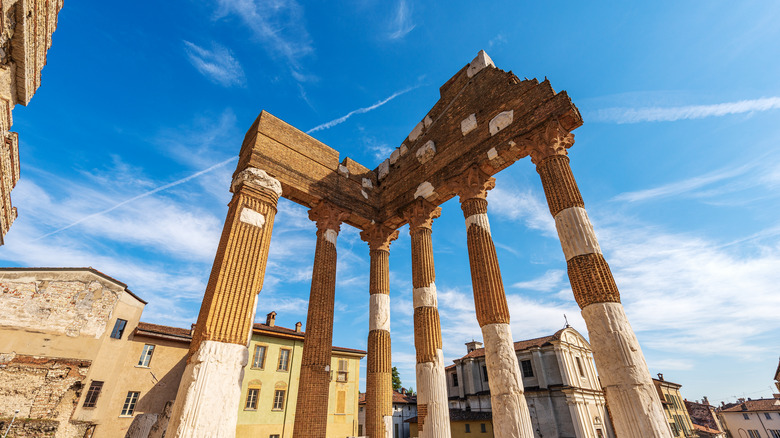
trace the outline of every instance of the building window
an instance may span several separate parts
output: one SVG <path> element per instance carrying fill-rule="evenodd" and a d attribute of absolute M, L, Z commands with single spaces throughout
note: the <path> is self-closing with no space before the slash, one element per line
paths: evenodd
<path fill-rule="evenodd" d="M 760 434 L 759 434 L 758 430 L 748 430 L 749 438 L 761 438 Z"/>
<path fill-rule="evenodd" d="M 470 424 L 468 423 L 466 423 L 465 426 L 465 433 L 469 433 L 471 432 L 470 428 Z"/>
<path fill-rule="evenodd" d="M 672 430 L 674 436 L 676 437 L 680 435 L 680 433 L 677 427 L 676 423 L 669 423 L 670 427 Z"/>
<path fill-rule="evenodd" d="M 144 348 L 140 357 L 137 365 L 141 367 L 149 367 L 153 352 L 155 348 L 155 345 L 149 344 L 145 344 Z"/>
<path fill-rule="evenodd" d="M 273 434 L 268 437 L 270 438 L 280 438 L 280 435 L 278 434 Z"/>
<path fill-rule="evenodd" d="M 765 418 L 769 420 L 771 420 L 771 416 L 770 413 L 765 413 Z"/>
<path fill-rule="evenodd" d="M 576 362 L 580 376 L 584 378 L 585 376 L 584 367 L 583 369 L 582 363 L 580 357 L 575 357 L 576 361 Z"/>
<path fill-rule="evenodd" d="M 360 424 L 358 426 L 358 436 L 363 436 L 363 426 L 364 425 Z"/>
<path fill-rule="evenodd" d="M 133 391 L 128 392 L 120 416 L 132 416 L 140 393 Z"/>
<path fill-rule="evenodd" d="M 484 377 L 484 381 L 487 382 L 488 380 L 488 374 L 487 369 L 485 365 L 482 365 L 482 370 Z"/>
<path fill-rule="evenodd" d="M 285 390 L 276 390 L 274 395 L 273 404 L 272 410 L 283 410 L 284 406 Z"/>
<path fill-rule="evenodd" d="M 523 377 L 533 377 L 534 375 L 531 362 L 530 360 L 523 360 L 521 361 L 522 371 Z"/>
<path fill-rule="evenodd" d="M 345 414 L 346 408 L 346 391 L 338 391 L 337 396 L 335 414 Z"/>
<path fill-rule="evenodd" d="M 277 370 L 280 371 L 288 371 L 289 367 L 289 360 L 290 350 L 288 349 L 280 349 L 279 359 L 278 363 L 278 367 Z"/>
<path fill-rule="evenodd" d="M 743 413 L 743 417 L 745 420 L 749 420 L 749 414 L 745 413 Z"/>
<path fill-rule="evenodd" d="M 127 321 L 123 319 L 117 319 L 115 323 L 115 325 L 112 332 L 110 336 L 111 338 L 120 339 L 121 339 L 127 323 Z"/>
<path fill-rule="evenodd" d="M 769 431 L 771 435 L 771 438 L 780 438 L 780 430 L 774 430 L 770 429 Z"/>
<path fill-rule="evenodd" d="M 84 408 L 94 408 L 98 399 L 104 383 L 103 381 L 92 381 L 86 395 L 83 405 Z"/>
<path fill-rule="evenodd" d="M 396 424 L 394 424 L 394 438 L 400 438 L 399 431 L 399 426 L 396 422 Z"/>
<path fill-rule="evenodd" d="M 245 410 L 257 410 L 257 402 L 259 394 L 259 388 L 249 388 L 248 391 L 245 404 Z"/>
<path fill-rule="evenodd" d="M 481 423 L 480 425 L 480 429 L 481 433 L 485 433 L 487 432 L 486 428 L 486 424 L 485 423 Z"/>
<path fill-rule="evenodd" d="M 453 386 L 456 387 L 458 386 L 458 377 L 457 373 L 453 373 L 455 374 L 452 374 L 453 378 Z"/>
<path fill-rule="evenodd" d="M 252 364 L 252 368 L 257 368 L 262 369 L 264 368 L 264 364 L 266 352 L 266 346 L 257 345 L 254 352 Z"/>
<path fill-rule="evenodd" d="M 339 359 L 339 367 L 338 371 L 337 380 L 339 382 L 347 382 L 348 380 L 348 361 L 345 359 Z"/>

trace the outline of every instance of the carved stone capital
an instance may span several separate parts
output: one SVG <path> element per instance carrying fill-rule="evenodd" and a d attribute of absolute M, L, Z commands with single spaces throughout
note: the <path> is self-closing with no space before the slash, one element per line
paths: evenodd
<path fill-rule="evenodd" d="M 266 172 L 260 169 L 252 167 L 249 167 L 235 175 L 231 185 L 231 192 L 236 193 L 240 186 L 245 185 L 264 191 L 269 191 L 276 194 L 277 198 L 282 195 L 282 187 L 280 182 L 266 173 Z"/>
<path fill-rule="evenodd" d="M 369 227 L 362 231 L 361 230 L 360 236 L 363 241 L 367 242 L 371 251 L 381 250 L 384 251 L 389 251 L 389 247 L 392 241 L 396 240 L 399 235 L 399 231 L 385 226 L 381 224 L 374 224 Z"/>
<path fill-rule="evenodd" d="M 334 230 L 337 234 L 340 230 L 341 223 L 349 216 L 349 212 L 345 211 L 326 201 L 320 201 L 309 210 L 309 219 L 315 222 L 319 233 L 329 230 Z"/>
<path fill-rule="evenodd" d="M 467 200 L 476 198 L 485 199 L 488 191 L 495 188 L 495 179 L 476 166 L 472 166 L 465 172 L 449 181 L 450 186 L 460 197 L 460 202 L 462 203 Z"/>
<path fill-rule="evenodd" d="M 564 129 L 556 118 L 548 122 L 543 126 L 533 132 L 528 140 L 529 144 L 529 154 L 533 163 L 537 165 L 546 158 L 556 155 L 567 155 L 567 149 L 571 147 L 574 143 L 574 134 Z"/>
<path fill-rule="evenodd" d="M 432 220 L 441 216 L 441 208 L 423 199 L 416 199 L 413 203 L 409 204 L 403 212 L 404 218 L 409 222 L 410 232 L 416 228 L 425 228 L 432 229 Z"/>

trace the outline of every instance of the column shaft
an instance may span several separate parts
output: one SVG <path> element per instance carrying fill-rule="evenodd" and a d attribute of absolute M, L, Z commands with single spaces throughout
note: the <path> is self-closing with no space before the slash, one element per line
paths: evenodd
<path fill-rule="evenodd" d="M 619 292 L 608 265 L 603 256 L 569 165 L 568 157 L 561 154 L 534 157 L 551 212 L 555 220 L 563 251 L 567 260 L 568 274 L 574 295 L 587 325 L 595 362 L 603 385 L 617 436 L 628 438 L 670 437 L 671 433 L 663 413 L 662 406 L 637 339 L 629 323 L 620 300 Z"/>
<path fill-rule="evenodd" d="M 323 202 L 310 211 L 310 218 L 317 221 L 317 238 L 301 366 L 299 385 L 300 389 L 297 400 L 293 437 L 298 438 L 320 438 L 326 436 L 327 429 L 333 321 L 337 261 L 336 242 L 340 221 L 340 213 Z"/>
<path fill-rule="evenodd" d="M 280 183 L 259 169 L 249 168 L 236 175 L 232 187 L 233 195 L 194 333 L 187 364 L 179 388 L 167 430 L 170 437 L 197 437 L 209 435 L 234 436 L 244 367 L 248 360 L 247 345 L 252 329 L 258 294 L 262 286 L 278 198 L 282 192 Z"/>
<path fill-rule="evenodd" d="M 423 201 L 417 201 L 409 216 L 412 254 L 415 348 L 417 359 L 416 371 L 418 392 L 418 429 L 420 438 L 449 438 L 451 434 L 449 411 L 443 361 L 441 330 L 437 302 L 431 232 L 432 219 L 440 215 L 440 208 L 428 205 Z"/>
<path fill-rule="evenodd" d="M 369 291 L 370 295 L 369 328 L 367 347 L 366 406 L 365 418 L 366 436 L 373 438 L 392 438 L 392 400 L 393 399 L 389 296 L 389 244 L 398 237 L 398 231 L 379 225 L 375 225 L 361 232 L 361 238 L 370 244 L 370 278 Z"/>
<path fill-rule="evenodd" d="M 495 247 L 492 238 L 487 213 L 487 201 L 481 197 L 465 197 L 461 195 L 461 200 L 467 228 L 467 240 L 477 320 L 482 330 L 486 357 L 486 365 L 489 378 L 494 434 L 497 438 L 508 438 L 512 437 L 533 438 L 534 434 L 529 411 L 524 394 L 522 379 L 511 333 L 509 310 L 504 290 Z M 481 196 L 487 194 L 482 190 Z"/>

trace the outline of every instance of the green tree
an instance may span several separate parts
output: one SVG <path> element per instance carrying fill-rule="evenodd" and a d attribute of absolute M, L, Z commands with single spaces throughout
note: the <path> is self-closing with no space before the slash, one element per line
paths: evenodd
<path fill-rule="evenodd" d="M 402 387 L 402 383 L 396 366 L 392 367 L 392 383 L 393 389 L 394 391 L 398 391 L 403 388 Z"/>

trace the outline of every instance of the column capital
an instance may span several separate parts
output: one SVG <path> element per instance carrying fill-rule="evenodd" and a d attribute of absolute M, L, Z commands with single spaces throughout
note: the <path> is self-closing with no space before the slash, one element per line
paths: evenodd
<path fill-rule="evenodd" d="M 431 229 L 432 225 L 433 219 L 440 217 L 441 213 L 441 208 L 423 199 L 417 199 L 406 207 L 403 212 L 404 218 L 408 221 L 410 228 L 410 233 L 417 228 L 424 228 Z"/>
<path fill-rule="evenodd" d="M 248 167 L 235 175 L 232 182 L 230 191 L 236 193 L 244 185 L 263 191 L 275 193 L 277 198 L 282 195 L 282 187 L 280 182 L 276 179 L 267 174 L 264 170 L 252 167 Z"/>
<path fill-rule="evenodd" d="M 472 166 L 466 171 L 449 181 L 450 186 L 460 197 L 460 202 L 462 203 L 470 199 L 478 198 L 479 199 L 486 199 L 487 192 L 495 187 L 495 179 L 476 166 Z"/>
<path fill-rule="evenodd" d="M 313 206 L 312 206 L 308 213 L 309 219 L 315 222 L 318 230 L 318 232 L 324 232 L 328 230 L 332 230 L 337 233 L 339 232 L 341 223 L 349 216 L 349 212 L 345 211 L 326 201 L 319 201 Z"/>
<path fill-rule="evenodd" d="M 360 236 L 363 241 L 367 242 L 371 251 L 389 251 L 389 247 L 392 241 L 396 240 L 399 235 L 399 231 L 380 224 L 372 224 L 364 230 L 360 232 Z"/>
<path fill-rule="evenodd" d="M 530 148 L 529 153 L 534 164 L 538 165 L 545 159 L 551 156 L 562 155 L 567 155 L 567 149 L 571 147 L 574 143 L 574 134 L 564 129 L 557 119 L 553 119 L 531 133 L 530 138 L 526 141 L 530 141 Z"/>

